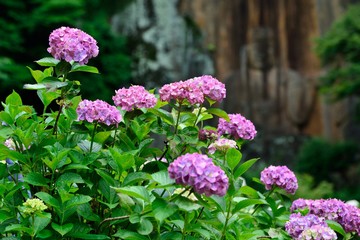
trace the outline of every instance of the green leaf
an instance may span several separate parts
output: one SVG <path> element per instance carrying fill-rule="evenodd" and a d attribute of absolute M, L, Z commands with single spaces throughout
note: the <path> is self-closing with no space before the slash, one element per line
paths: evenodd
<path fill-rule="evenodd" d="M 154 215 L 155 219 L 159 221 L 160 223 L 161 224 L 164 220 L 172 215 L 177 211 L 177 207 L 175 204 L 171 203 L 169 203 L 163 199 L 159 198 L 156 198 L 152 203 L 152 208 Z"/>
<path fill-rule="evenodd" d="M 240 163 L 242 156 L 241 152 L 239 150 L 232 148 L 230 148 L 226 153 L 226 154 L 225 158 L 231 170 L 233 171 L 238 164 Z"/>
<path fill-rule="evenodd" d="M 93 199 L 89 196 L 85 195 L 77 195 L 73 196 L 70 200 L 66 201 L 65 205 L 65 209 L 68 209 L 74 206 L 77 206 L 88 202 L 92 200 Z"/>
<path fill-rule="evenodd" d="M 26 67 L 29 69 L 32 76 L 35 80 L 37 83 L 41 82 L 41 81 L 45 76 L 43 72 L 39 70 L 33 70 L 29 67 Z"/>
<path fill-rule="evenodd" d="M 75 232 L 68 236 L 70 236 L 74 238 L 83 239 L 87 239 L 100 240 L 111 239 L 111 238 L 105 235 L 90 233 L 92 234 L 87 233 L 83 233 Z"/>
<path fill-rule="evenodd" d="M 29 172 L 24 178 L 24 182 L 26 182 L 32 185 L 37 186 L 42 186 L 48 188 L 49 179 L 46 179 L 42 174 L 34 172 Z"/>
<path fill-rule="evenodd" d="M 37 94 L 40 99 L 42 102 L 45 108 L 47 108 L 51 103 L 53 101 L 59 97 L 60 97 L 60 94 L 57 92 L 50 92 L 43 90 L 39 90 L 41 91 L 37 91 Z"/>
<path fill-rule="evenodd" d="M 9 219 L 13 218 L 13 217 L 10 212 L 4 210 L 0 210 L 0 224 L 1 224 L 5 221 Z"/>
<path fill-rule="evenodd" d="M 268 205 L 268 203 L 263 199 L 244 199 L 237 203 L 232 211 L 234 213 L 235 213 L 242 209 L 252 205 L 258 205 L 262 204 Z"/>
<path fill-rule="evenodd" d="M 52 228 L 56 231 L 62 236 L 63 236 L 67 233 L 71 231 L 74 226 L 74 224 L 70 223 L 65 224 L 63 225 L 59 225 L 53 222 L 51 224 Z"/>
<path fill-rule="evenodd" d="M 226 121 L 230 121 L 228 114 L 223 110 L 218 108 L 210 108 L 205 111 L 211 114 L 215 115 L 226 120 Z"/>
<path fill-rule="evenodd" d="M 38 65 L 48 67 L 52 67 L 57 65 L 57 64 L 61 61 L 51 57 L 45 57 L 39 60 L 35 61 Z"/>
<path fill-rule="evenodd" d="M 144 235 L 149 235 L 153 230 L 153 225 L 151 221 L 145 218 L 141 218 L 138 229 L 137 230 L 139 234 Z"/>
<path fill-rule="evenodd" d="M 135 160 L 133 155 L 129 153 L 120 153 L 117 149 L 113 148 L 110 148 L 109 150 L 112 157 L 120 168 L 122 170 L 120 171 L 125 171 L 135 165 Z"/>
<path fill-rule="evenodd" d="M 49 213 L 43 213 L 35 215 L 33 225 L 31 229 L 33 230 L 33 232 L 35 235 L 45 228 L 50 222 L 51 220 L 51 214 Z"/>
<path fill-rule="evenodd" d="M 55 208 L 56 209 L 60 209 L 60 204 L 58 200 L 49 194 L 45 192 L 39 192 L 35 194 L 35 195 L 46 203 L 46 204 L 51 206 Z"/>
<path fill-rule="evenodd" d="M 248 186 L 242 186 L 239 190 L 240 193 L 250 197 L 251 198 L 258 198 L 259 195 L 258 194 L 256 190 Z"/>
<path fill-rule="evenodd" d="M 118 237 L 125 240 L 149 240 L 149 238 L 139 234 L 138 233 L 127 230 L 120 229 L 112 236 L 117 237 Z"/>
<path fill-rule="evenodd" d="M 85 203 L 77 207 L 77 213 L 85 219 L 91 221 L 99 222 L 101 220 L 99 216 L 93 212 L 89 203 Z"/>
<path fill-rule="evenodd" d="M 125 178 L 122 184 L 124 186 L 132 185 L 136 185 L 135 183 L 146 181 L 151 179 L 151 177 L 148 173 L 140 172 L 131 172 L 133 173 L 129 173 Z"/>
<path fill-rule="evenodd" d="M 62 61 L 58 63 L 55 67 L 55 72 L 57 76 L 58 77 L 64 75 L 65 75 L 70 72 L 72 67 L 71 64 L 65 61 Z"/>
<path fill-rule="evenodd" d="M 150 197 L 149 193 L 145 187 L 141 186 L 127 186 L 129 187 L 115 188 L 114 188 L 116 192 L 123 193 L 121 194 L 126 194 L 132 197 L 141 199 L 145 201 L 146 202 L 150 202 Z"/>
<path fill-rule="evenodd" d="M 346 236 L 346 233 L 342 226 L 338 223 L 334 221 L 328 220 L 326 220 L 326 222 L 331 229 L 340 234 L 343 236 Z"/>
<path fill-rule="evenodd" d="M 253 166 L 253 164 L 255 164 L 258 159 L 259 161 L 259 158 L 253 158 L 255 159 L 251 159 L 247 161 L 242 164 L 235 170 L 234 177 L 235 179 L 239 177 L 246 172 L 249 168 Z"/>
<path fill-rule="evenodd" d="M 101 144 L 105 144 L 103 143 L 110 137 L 111 133 L 110 131 L 106 131 L 104 132 L 100 132 L 95 135 L 94 140 L 96 142 Z"/>
<path fill-rule="evenodd" d="M 8 96 L 5 101 L 6 104 L 8 105 L 17 106 L 21 106 L 22 104 L 22 100 L 19 94 L 13 90 L 13 92 L 9 95 Z"/>
<path fill-rule="evenodd" d="M 99 72 L 97 68 L 93 66 L 81 65 L 80 65 L 76 63 L 75 64 L 74 63 L 70 72 L 77 72 L 77 71 L 93 73 L 99 74 Z"/>
<path fill-rule="evenodd" d="M 160 187 L 171 185 L 175 183 L 175 180 L 171 179 L 167 170 L 163 170 L 155 173 L 151 175 L 152 179 L 159 184 L 159 188 Z"/>

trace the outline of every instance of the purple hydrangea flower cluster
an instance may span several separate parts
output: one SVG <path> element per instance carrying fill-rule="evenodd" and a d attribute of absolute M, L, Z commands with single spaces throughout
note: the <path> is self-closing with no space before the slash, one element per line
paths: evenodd
<path fill-rule="evenodd" d="M 215 152 L 216 150 L 223 151 L 221 152 L 225 152 L 230 148 L 236 148 L 237 146 L 236 142 L 233 140 L 222 138 L 220 138 L 213 143 L 209 145 L 208 150 L 210 154 L 216 153 Z"/>
<path fill-rule="evenodd" d="M 261 173 L 261 177 L 260 179 L 265 185 L 266 190 L 270 190 L 274 185 L 286 190 L 287 193 L 294 194 L 298 188 L 298 184 L 297 179 L 294 173 L 285 166 L 268 166 L 270 167 L 264 169 Z"/>
<path fill-rule="evenodd" d="M 335 221 L 339 223 L 343 227 L 346 232 L 356 232 L 360 237 L 360 209 L 352 205 L 343 202 L 337 199 L 322 199 L 314 200 L 296 199 L 292 204 L 290 210 L 293 211 L 308 208 L 310 214 L 314 214 L 325 219 Z"/>
<path fill-rule="evenodd" d="M 192 78 L 185 81 L 180 81 L 164 85 L 159 91 L 161 101 L 168 101 L 175 100 L 181 102 L 187 100 L 191 104 L 200 104 L 204 102 L 205 96 L 215 101 L 220 101 L 226 97 L 226 92 L 225 85 L 213 77 L 208 75 L 204 75 L 204 76 Z"/>
<path fill-rule="evenodd" d="M 222 118 L 219 119 L 218 127 L 217 129 L 218 133 L 220 136 L 226 134 L 228 134 L 236 139 L 237 139 L 241 138 L 247 140 L 253 140 L 257 132 L 253 123 L 249 120 L 244 117 L 240 114 L 229 114 L 230 121 L 229 122 Z"/>
<path fill-rule="evenodd" d="M 78 115 L 78 120 L 84 120 L 89 122 L 93 122 L 96 121 L 102 123 L 103 123 L 109 126 L 112 125 L 117 125 L 122 121 L 122 117 L 118 109 L 115 107 L 101 100 L 89 101 L 91 100 L 84 100 L 79 103 L 79 104 L 76 110 L 76 111 Z"/>
<path fill-rule="evenodd" d="M 335 232 L 330 229 L 324 219 L 312 214 L 310 214 L 303 216 L 299 213 L 295 213 L 290 215 L 289 221 L 285 224 L 285 228 L 289 235 L 295 239 L 299 240 L 300 239 L 327 239 L 332 240 L 337 238 Z M 312 238 L 313 232 L 315 236 L 316 235 L 320 235 L 320 238 Z"/>
<path fill-rule="evenodd" d="M 53 57 L 59 60 L 64 60 L 67 62 L 75 61 L 82 65 L 87 63 L 89 59 L 98 55 L 99 51 L 96 40 L 92 37 L 86 33 L 76 28 L 64 27 L 60 27 L 52 32 L 49 37 L 49 44 L 50 46 L 47 50 Z"/>
<path fill-rule="evenodd" d="M 116 106 L 120 106 L 123 110 L 127 111 L 131 111 L 135 109 L 136 108 L 151 108 L 155 106 L 157 102 L 157 100 L 154 94 L 149 93 L 143 86 L 134 85 L 134 86 L 129 87 L 128 89 L 124 88 L 118 89 L 120 90 L 115 91 L 115 96 L 112 98 Z"/>
<path fill-rule="evenodd" d="M 196 192 L 200 194 L 204 194 L 208 196 L 215 194 L 215 195 L 224 196 L 228 188 L 228 178 L 223 170 L 212 162 L 212 159 L 205 155 L 197 153 L 189 153 L 179 157 L 173 162 L 170 164 L 168 170 L 170 178 L 174 179 L 177 184 L 187 185 L 192 187 Z"/>
<path fill-rule="evenodd" d="M 337 239 L 337 235 L 336 234 L 331 228 L 319 225 L 315 225 L 311 227 L 306 229 L 302 232 L 298 238 L 300 240 L 335 240 Z"/>

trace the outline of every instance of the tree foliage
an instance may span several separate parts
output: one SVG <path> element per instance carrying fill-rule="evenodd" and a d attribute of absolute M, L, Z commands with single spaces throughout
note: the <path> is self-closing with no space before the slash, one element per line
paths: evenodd
<path fill-rule="evenodd" d="M 336 99 L 341 99 L 353 95 L 360 95 L 360 5 L 351 6 L 344 16 L 333 24 L 328 32 L 321 38 L 317 40 L 316 52 L 325 66 L 328 66 L 328 71 L 321 79 L 321 84 L 323 92 L 328 93 Z"/>

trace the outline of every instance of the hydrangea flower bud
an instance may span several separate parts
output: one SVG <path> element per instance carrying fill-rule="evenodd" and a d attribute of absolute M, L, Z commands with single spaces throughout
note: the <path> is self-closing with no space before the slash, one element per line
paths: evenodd
<path fill-rule="evenodd" d="M 230 121 L 228 123 L 225 119 L 221 118 L 220 117 L 217 130 L 219 135 L 222 136 L 220 135 L 228 134 L 236 139 L 237 139 L 241 138 L 247 140 L 253 140 L 257 132 L 253 123 L 249 120 L 248 120 L 240 114 L 229 114 Z"/>
<path fill-rule="evenodd" d="M 53 57 L 59 60 L 65 60 L 67 63 L 72 61 L 77 62 L 81 65 L 87 64 L 89 59 L 98 55 L 99 51 L 96 40 L 92 37 L 86 33 L 76 28 L 64 27 L 60 27 L 52 32 L 49 37 L 49 44 L 50 46 L 47 50 Z"/>
<path fill-rule="evenodd" d="M 208 196 L 215 194 L 221 196 L 225 195 L 228 188 L 228 178 L 223 170 L 212 162 L 212 159 L 205 155 L 197 153 L 189 153 L 179 157 L 173 162 L 170 164 L 168 170 L 170 178 L 175 179 L 176 183 L 181 185 L 193 187 L 194 191 L 200 194 L 204 194 Z"/>
<path fill-rule="evenodd" d="M 105 102 L 101 100 L 89 101 L 91 100 L 84 100 L 79 103 L 79 104 L 76 110 L 76 111 L 78 115 L 78 120 L 84 120 L 91 123 L 92 122 L 96 121 L 102 123 L 103 123 L 109 126 L 112 125 L 116 125 L 122 121 L 122 117 L 119 111 L 116 107 L 112 106 Z"/>
<path fill-rule="evenodd" d="M 270 167 L 264 169 L 261 173 L 261 177 L 260 179 L 265 185 L 266 190 L 270 190 L 274 185 L 279 187 L 287 191 L 288 193 L 293 194 L 295 193 L 298 187 L 298 185 L 296 177 L 294 173 L 285 166 L 268 166 Z"/>
<path fill-rule="evenodd" d="M 128 88 L 129 89 L 123 88 L 120 89 L 114 92 L 117 93 L 113 97 L 114 104 L 119 107 L 126 111 L 131 111 L 137 108 L 151 108 L 155 106 L 157 102 L 157 100 L 154 94 L 149 93 L 143 86 L 142 86 L 135 85 Z"/>

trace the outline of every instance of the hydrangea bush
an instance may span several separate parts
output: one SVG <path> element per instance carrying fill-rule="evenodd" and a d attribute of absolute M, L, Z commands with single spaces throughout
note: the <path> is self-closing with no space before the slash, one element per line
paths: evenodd
<path fill-rule="evenodd" d="M 53 56 L 36 61 L 42 70 L 29 69 L 36 83 L 26 84 L 24 88 L 35 91 L 43 104 L 42 112 L 36 112 L 32 106 L 23 105 L 21 96 L 14 91 L 2 104 L 0 134 L 0 203 L 0 236 L 5 239 L 190 239 L 350 239 L 359 234 L 359 209 L 337 200 L 297 200 L 293 202 L 292 196 L 298 187 L 296 177 L 292 171 L 284 166 L 270 166 L 261 173 L 261 178 L 252 178 L 253 183 L 258 185 L 257 189 L 250 187 L 242 175 L 260 159 L 242 159 L 241 148 L 244 143 L 253 139 L 256 135 L 255 125 L 239 113 L 229 114 L 213 105 L 226 97 L 225 85 L 211 76 L 202 76 L 165 85 L 158 90 L 147 91 L 143 86 L 133 86 L 116 90 L 113 97 L 113 105 L 98 99 L 92 100 L 80 98 L 80 86 L 89 82 L 70 79 L 73 72 L 98 73 L 96 67 L 86 65 L 90 59 L 97 56 L 99 51 L 96 42 L 92 37 L 78 29 L 63 27 L 53 31 L 50 35 L 48 52 Z M 215 117 L 219 118 L 217 126 L 208 126 L 205 121 Z M 51 103 L 57 103 L 58 109 L 48 109 Z"/>

